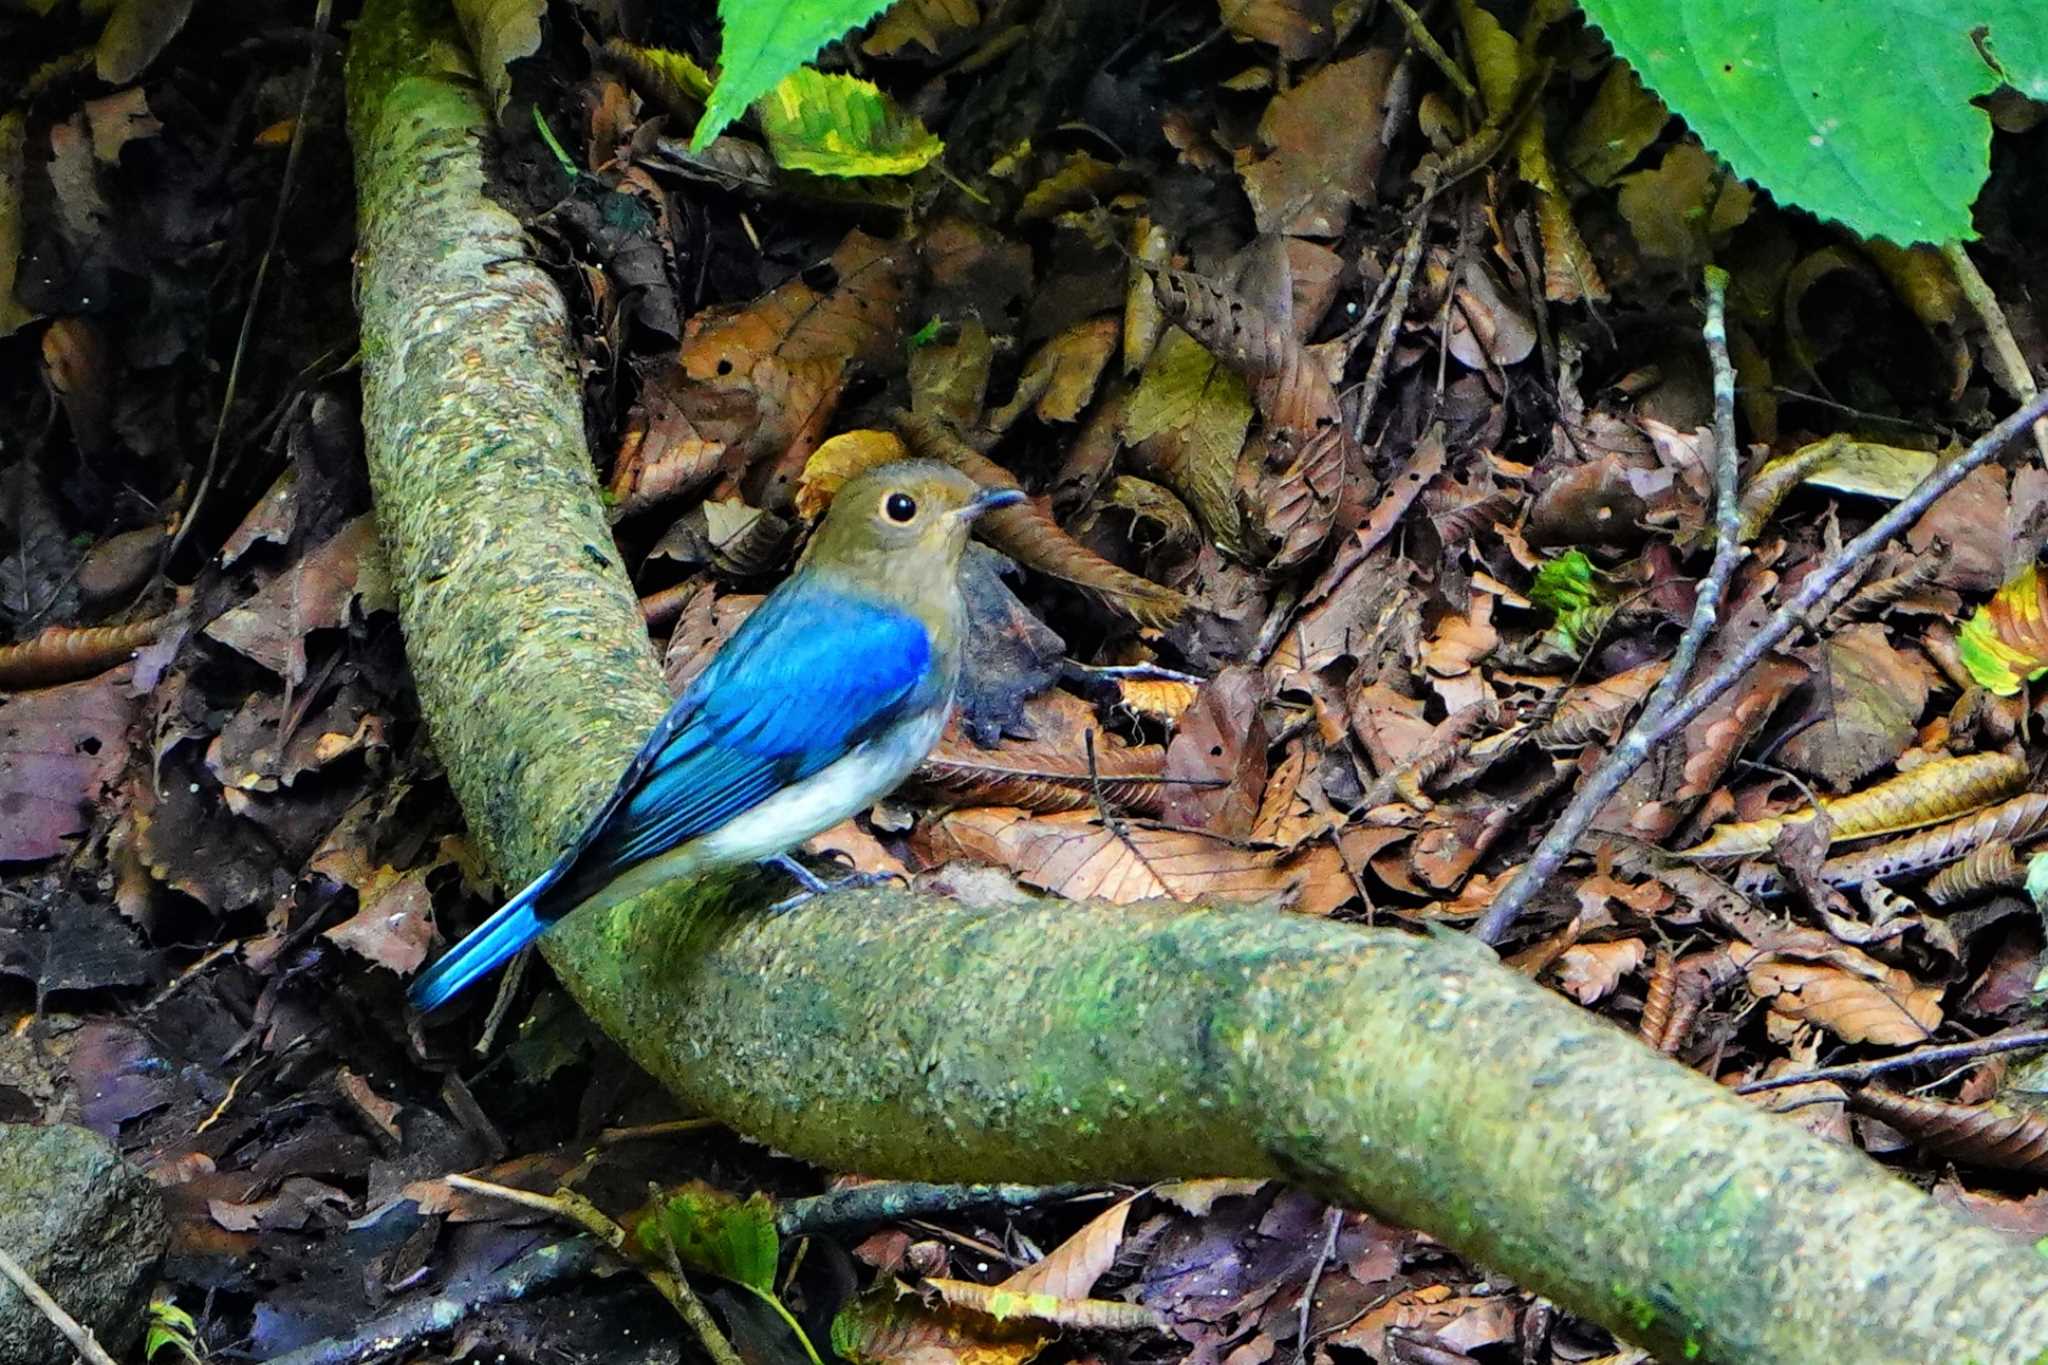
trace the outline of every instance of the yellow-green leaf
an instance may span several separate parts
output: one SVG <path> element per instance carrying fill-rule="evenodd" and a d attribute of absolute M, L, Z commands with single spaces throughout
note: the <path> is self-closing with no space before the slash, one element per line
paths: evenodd
<path fill-rule="evenodd" d="M 944 143 L 869 82 L 804 66 L 780 83 L 755 105 L 771 155 L 781 167 L 837 177 L 907 175 L 922 169 L 943 151 Z"/>
<path fill-rule="evenodd" d="M 1959 655 L 1975 682 L 2002 697 L 2017 694 L 2023 682 L 2048 674 L 2048 615 L 2035 565 L 2029 564 L 1971 616 L 1958 633 Z"/>

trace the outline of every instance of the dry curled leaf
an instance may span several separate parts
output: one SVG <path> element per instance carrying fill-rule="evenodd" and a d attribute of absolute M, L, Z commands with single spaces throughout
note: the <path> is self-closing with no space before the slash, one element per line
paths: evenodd
<path fill-rule="evenodd" d="M 1109 1206 L 1037 1263 L 1024 1267 L 998 1284 L 997 1289 L 1019 1294 L 1042 1294 L 1069 1301 L 1087 1297 L 1103 1274 L 1112 1267 L 1122 1246 L 1132 1198 L 1125 1198 Z"/>
<path fill-rule="evenodd" d="M 1041 420 L 1052 422 L 1072 422 L 1088 403 L 1119 339 L 1120 320 L 1112 315 L 1077 323 L 1044 343 L 1026 364 L 1011 400 L 989 414 L 986 424 L 990 432 L 1005 432 L 1027 408 L 1034 408 Z"/>
<path fill-rule="evenodd" d="M 1567 691 L 1548 720 L 1535 734 L 1534 743 L 1547 748 L 1573 748 L 1584 744 L 1611 740 L 1634 709 L 1647 699 L 1668 668 L 1668 661 L 1659 660 Z"/>
<path fill-rule="evenodd" d="M 2017 695 L 2023 683 L 2048 673 L 2048 599 L 2034 564 L 2030 563 L 1965 622 L 1956 637 L 1960 657 L 1977 683 L 2000 696 Z"/>
<path fill-rule="evenodd" d="M 1851 1108 L 1879 1119 L 1918 1144 L 1952 1160 L 1976 1166 L 2048 1176 L 2048 1116 L 1993 1103 L 1967 1105 L 1929 1097 L 1904 1095 L 1877 1085 L 1869 1085 L 1849 1095 Z"/>
<path fill-rule="evenodd" d="M 1832 840 L 1838 842 L 1908 830 L 1946 820 L 2000 800 L 2021 790 L 2027 781 L 2026 763 L 2001 753 L 1986 753 L 1934 760 L 1861 791 L 1840 797 L 1819 799 L 1832 825 Z M 1765 852 L 1785 828 L 1813 820 L 1815 809 L 1810 807 L 1763 819 L 1715 826 L 1704 841 L 1676 855 L 1691 858 L 1721 857 Z"/>
<path fill-rule="evenodd" d="M 1975 813 L 1862 851 L 1830 859 L 1819 867 L 1820 881 L 1832 886 L 1851 886 L 1929 871 L 1957 861 L 1975 850 L 1995 842 L 2024 842 L 2048 829 L 2048 794 L 2027 793 Z M 1752 895 L 1774 894 L 1782 889 L 1777 875 L 1768 869 L 1746 870 L 1737 881 L 1737 888 Z"/>
<path fill-rule="evenodd" d="M 1623 978 L 1640 967 L 1647 954 L 1647 947 L 1643 939 L 1632 938 L 1613 942 L 1576 944 L 1565 949 L 1558 957 L 1555 972 L 1559 985 L 1582 1005 L 1591 1005 L 1611 993 Z"/>
<path fill-rule="evenodd" d="M 1977 849 L 1931 878 L 1925 889 L 1926 896 L 1935 906 L 1951 906 L 1997 889 L 2016 888 L 2025 885 L 2026 866 L 2017 858 L 2011 845 L 2000 841 Z"/>

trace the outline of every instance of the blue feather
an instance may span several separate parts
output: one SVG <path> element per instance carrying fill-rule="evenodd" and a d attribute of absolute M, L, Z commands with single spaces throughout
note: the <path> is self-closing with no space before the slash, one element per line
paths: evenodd
<path fill-rule="evenodd" d="M 420 1010 L 432 1009 L 508 959 L 562 916 L 628 869 L 720 827 L 783 788 L 812 776 L 906 716 L 946 703 L 948 688 L 924 625 L 905 612 L 800 575 L 764 601 L 664 717 L 572 849 L 414 982 L 408 994 Z"/>
<path fill-rule="evenodd" d="M 503 906 L 410 985 L 407 994 L 413 1005 L 422 1012 L 435 1008 L 506 961 L 539 936 L 549 925 L 535 913 L 534 905 L 548 888 L 550 876 L 544 876 Z"/>
<path fill-rule="evenodd" d="M 565 913 L 629 867 L 718 828 L 780 789 L 817 773 L 903 716 L 945 701 L 929 635 L 916 618 L 886 605 L 799 578 L 768 598 L 742 626 L 656 729 L 565 867 L 561 887 L 541 915 Z"/>

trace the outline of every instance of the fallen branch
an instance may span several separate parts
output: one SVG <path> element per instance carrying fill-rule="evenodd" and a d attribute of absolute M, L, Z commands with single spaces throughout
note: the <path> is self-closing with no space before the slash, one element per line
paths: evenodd
<path fill-rule="evenodd" d="M 1021 1209 L 1078 1198 L 1094 1191 L 1095 1186 L 1075 1184 L 1051 1186 L 999 1184 L 944 1185 L 913 1181 L 869 1183 L 784 1202 L 776 1212 L 777 1231 L 785 1237 L 868 1226 L 909 1218 L 928 1218 L 972 1211 Z"/>
<path fill-rule="evenodd" d="M 369 1361 L 396 1358 L 404 1349 L 451 1330 L 484 1308 L 525 1299 L 557 1284 L 579 1278 L 600 1264 L 604 1251 L 594 1239 L 579 1236 L 533 1249 L 492 1274 L 450 1286 L 440 1293 L 407 1300 L 400 1307 L 367 1322 L 349 1336 L 324 1338 L 270 1359 L 267 1365 L 362 1365 Z"/>
<path fill-rule="evenodd" d="M 0 1249 L 0 1274 L 14 1286 L 72 1346 L 89 1365 L 115 1365 L 113 1359 L 97 1341 L 91 1331 L 74 1319 L 5 1249 Z"/>
<path fill-rule="evenodd" d="M 1942 1208 L 1863 1157 L 1763 1113 L 1511 971 L 1470 938 L 1370 930 L 1262 910 L 1049 902 L 983 908 L 896 890 L 835 893 L 769 917 L 767 879 L 746 872 L 666 888 L 605 913 L 574 915 L 541 941 L 548 959 L 589 1014 L 688 1106 L 785 1151 L 840 1169 L 915 1180 L 1137 1182 L 1194 1175 L 1277 1176 L 1416 1228 L 1670 1358 L 1752 1363 L 1920 1358 L 2018 1365 L 2048 1346 L 2048 1270 L 2019 1243 Z M 480 149 L 490 122 L 470 83 L 441 74 L 453 32 L 427 0 L 370 0 L 355 31 L 349 77 L 358 173 L 365 422 L 371 479 L 424 714 L 471 828 L 509 881 L 537 872 L 575 832 L 667 704 L 637 604 L 618 565 L 587 455 L 561 299 L 528 260 L 517 221 L 484 198 Z"/>

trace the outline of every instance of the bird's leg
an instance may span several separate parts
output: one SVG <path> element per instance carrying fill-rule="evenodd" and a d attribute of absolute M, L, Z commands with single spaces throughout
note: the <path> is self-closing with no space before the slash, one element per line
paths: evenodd
<path fill-rule="evenodd" d="M 803 889 L 796 894 L 772 905 L 769 912 L 779 914 L 813 897 L 834 891 L 870 887 L 895 878 L 895 874 L 883 872 L 875 873 L 854 872 L 840 878 L 828 881 L 817 876 L 790 855 L 784 852 L 764 861 L 789 874 Z"/>

